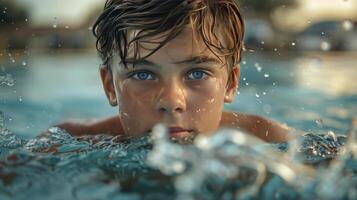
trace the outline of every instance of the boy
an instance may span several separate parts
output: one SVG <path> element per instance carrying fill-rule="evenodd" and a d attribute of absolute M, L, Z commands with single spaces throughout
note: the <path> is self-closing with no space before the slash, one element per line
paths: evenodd
<path fill-rule="evenodd" d="M 150 133 L 152 128 L 155 124 L 162 123 L 168 127 L 168 132 L 172 138 L 180 138 L 200 134 L 211 134 L 221 127 L 240 128 L 266 141 L 282 142 L 288 139 L 288 128 L 280 124 L 258 116 L 223 111 L 223 105 L 232 101 L 238 87 L 239 69 L 244 31 L 243 19 L 234 0 L 107 0 L 104 10 L 93 26 L 93 32 L 97 39 L 97 49 L 104 63 L 100 69 L 100 73 L 107 98 L 112 106 L 119 106 L 119 115 L 106 119 L 84 123 L 66 122 L 58 126 L 77 136 L 85 134 L 106 133 L 115 135 L 122 134 L 134 136 L 140 136 Z"/>

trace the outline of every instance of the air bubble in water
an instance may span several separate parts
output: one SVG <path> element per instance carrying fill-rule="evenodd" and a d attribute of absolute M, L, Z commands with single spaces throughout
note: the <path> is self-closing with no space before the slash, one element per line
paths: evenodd
<path fill-rule="evenodd" d="M 350 20 L 345 20 L 342 22 L 342 26 L 343 30 L 348 31 L 352 30 L 354 27 L 354 25 L 352 21 Z"/>
<path fill-rule="evenodd" d="M 321 50 L 325 51 L 329 51 L 331 48 L 331 44 L 329 42 L 325 41 L 321 42 L 320 46 Z"/>

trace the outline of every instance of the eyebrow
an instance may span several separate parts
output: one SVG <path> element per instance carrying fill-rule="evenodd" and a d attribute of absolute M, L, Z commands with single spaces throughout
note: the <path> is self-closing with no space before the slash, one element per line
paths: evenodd
<path fill-rule="evenodd" d="M 193 56 L 189 58 L 185 59 L 181 61 L 176 61 L 172 63 L 174 64 L 194 64 L 211 63 L 220 63 L 220 59 L 219 61 L 217 58 L 201 55 L 197 56 Z M 149 61 L 145 59 L 141 59 L 135 60 L 130 59 L 126 62 L 133 65 L 135 62 L 135 65 L 139 64 L 140 65 L 157 66 L 156 64 Z"/>

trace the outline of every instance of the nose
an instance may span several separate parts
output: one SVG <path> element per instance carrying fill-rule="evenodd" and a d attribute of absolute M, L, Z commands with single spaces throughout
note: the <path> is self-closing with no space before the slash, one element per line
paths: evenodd
<path fill-rule="evenodd" d="M 186 111 L 186 94 L 185 90 L 181 84 L 176 82 L 172 82 L 168 84 L 164 84 L 158 95 L 157 108 L 158 111 L 162 113 L 168 113 L 172 114 L 176 113 L 182 113 Z"/>

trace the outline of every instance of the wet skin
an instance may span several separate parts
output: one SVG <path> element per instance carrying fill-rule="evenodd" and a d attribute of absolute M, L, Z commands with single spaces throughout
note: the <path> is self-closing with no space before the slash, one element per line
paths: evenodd
<path fill-rule="evenodd" d="M 214 132 L 220 125 L 224 103 L 231 103 L 238 86 L 239 70 L 239 65 L 234 66 L 234 70 L 230 69 L 210 51 L 207 48 L 201 41 L 197 43 L 193 41 L 192 29 L 186 28 L 183 32 L 152 55 L 145 59 L 135 63 L 135 67 L 129 62 L 127 69 L 121 64 L 119 58 L 115 59 L 110 70 L 102 68 L 101 73 L 104 89 L 111 105 L 114 106 L 119 105 L 119 116 L 123 131 L 126 135 L 139 136 L 151 131 L 152 127 L 159 123 L 166 125 L 169 128 L 170 136 L 175 137 L 183 137 L 193 134 L 208 134 Z M 140 55 L 145 55 L 150 52 L 140 48 Z M 234 78 L 228 81 L 229 73 L 233 73 Z M 144 46 L 151 48 L 153 46 Z"/>
<path fill-rule="evenodd" d="M 193 42 L 192 29 L 186 28 L 183 32 L 152 55 L 145 59 L 137 62 L 134 68 L 129 61 L 127 70 L 120 62 L 119 56 L 116 56 L 110 68 L 101 65 L 100 73 L 106 95 L 111 105 L 119 107 L 119 115 L 87 122 L 65 122 L 57 125 L 73 135 L 78 136 L 88 134 L 108 133 L 114 135 L 120 135 L 141 136 L 149 133 L 155 124 L 161 123 L 169 127 L 170 137 L 181 138 L 189 135 L 206 134 L 214 133 L 218 128 L 227 127 L 237 129 L 242 129 L 249 133 L 254 135 L 267 142 L 281 142 L 290 139 L 290 128 L 277 122 L 255 115 L 251 115 L 228 111 L 223 111 L 223 105 L 232 101 L 238 87 L 239 73 L 239 64 L 230 67 L 226 65 L 214 55 L 207 48 L 200 40 Z M 139 55 L 145 55 L 149 52 L 140 48 Z M 129 60 L 133 53 L 129 48 Z M 153 48 L 152 46 L 144 44 L 146 48 Z"/>

